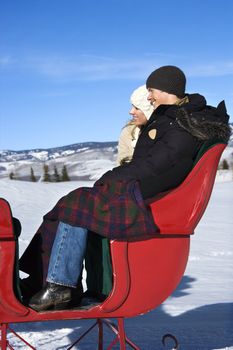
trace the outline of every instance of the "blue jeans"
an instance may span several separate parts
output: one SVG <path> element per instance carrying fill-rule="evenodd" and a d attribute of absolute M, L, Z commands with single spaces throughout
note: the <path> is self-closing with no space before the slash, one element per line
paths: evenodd
<path fill-rule="evenodd" d="M 76 288 L 78 281 L 79 277 L 82 270 L 82 266 L 85 252 L 86 248 L 87 236 L 87 229 L 71 226 L 60 221 L 57 231 L 56 236 L 54 241 L 50 258 L 47 279 L 47 281 L 61 285 L 72 287 Z"/>

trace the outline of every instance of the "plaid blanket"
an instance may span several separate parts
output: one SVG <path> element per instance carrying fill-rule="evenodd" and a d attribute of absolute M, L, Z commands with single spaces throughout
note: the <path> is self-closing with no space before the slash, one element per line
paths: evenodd
<path fill-rule="evenodd" d="M 39 270 L 46 277 L 50 254 L 58 225 L 60 221 L 76 226 L 84 227 L 91 231 L 111 239 L 126 240 L 139 240 L 151 238 L 160 232 L 154 222 L 150 212 L 147 208 L 141 195 L 138 182 L 134 181 L 127 182 L 123 181 L 117 181 L 110 184 L 98 185 L 91 187 L 82 187 L 75 190 L 60 199 L 52 210 L 45 215 L 42 223 L 20 260 L 20 269 L 30 274 L 35 273 L 35 270 Z"/>
<path fill-rule="evenodd" d="M 46 220 L 58 220 L 74 226 L 80 226 L 97 233 L 110 239 L 125 239 L 123 240 L 149 237 L 158 232 L 151 216 L 143 201 L 140 191 L 138 183 L 134 181 L 128 182 L 117 181 L 110 184 L 96 185 L 92 188 L 88 187 L 82 187 L 71 192 L 67 195 L 61 198 L 55 206 L 44 218 Z"/>

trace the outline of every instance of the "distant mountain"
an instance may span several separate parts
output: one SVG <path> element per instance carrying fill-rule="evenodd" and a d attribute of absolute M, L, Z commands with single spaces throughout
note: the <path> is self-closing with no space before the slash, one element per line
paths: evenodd
<path fill-rule="evenodd" d="M 23 150 L 21 151 L 6 150 L 0 151 L 0 177 L 10 176 L 11 171 L 16 179 L 27 180 L 30 178 L 31 167 L 32 168 L 37 179 L 40 179 L 43 174 L 43 170 L 44 164 L 48 165 L 50 174 L 53 174 L 55 165 L 59 173 L 61 171 L 63 166 L 66 166 L 68 174 L 72 180 L 94 180 L 101 176 L 103 173 L 115 166 L 116 162 L 117 146 L 117 142 L 86 142 L 82 143 L 78 143 L 66 146 L 44 149 Z"/>
<path fill-rule="evenodd" d="M 22 150 L 20 151 L 6 150 L 0 151 L 0 162 L 10 161 L 33 160 L 39 160 L 46 161 L 60 157 L 67 156 L 73 154 L 82 152 L 86 150 L 92 150 L 110 148 L 116 148 L 118 142 L 86 142 L 82 143 L 78 143 L 65 146 L 43 149 Z"/>

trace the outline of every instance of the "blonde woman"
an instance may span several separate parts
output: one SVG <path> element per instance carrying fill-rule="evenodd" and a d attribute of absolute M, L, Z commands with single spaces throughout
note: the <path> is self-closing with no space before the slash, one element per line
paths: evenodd
<path fill-rule="evenodd" d="M 141 128 L 146 124 L 154 110 L 154 109 L 150 102 L 147 98 L 148 94 L 148 90 L 146 89 L 146 85 L 143 85 L 134 90 L 130 98 L 131 104 L 132 102 L 132 107 L 129 112 L 132 118 L 123 128 L 119 137 L 118 148 L 117 165 L 121 165 L 131 160 L 137 140 L 139 136 Z"/>

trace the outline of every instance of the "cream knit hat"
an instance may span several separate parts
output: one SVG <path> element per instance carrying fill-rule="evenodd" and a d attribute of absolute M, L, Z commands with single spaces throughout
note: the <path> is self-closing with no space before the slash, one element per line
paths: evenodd
<path fill-rule="evenodd" d="M 146 85 L 143 85 L 134 90 L 130 98 L 131 103 L 137 108 L 141 110 L 145 115 L 147 119 L 149 119 L 154 110 L 153 106 L 149 103 L 151 102 L 147 100 L 148 92 Z"/>

